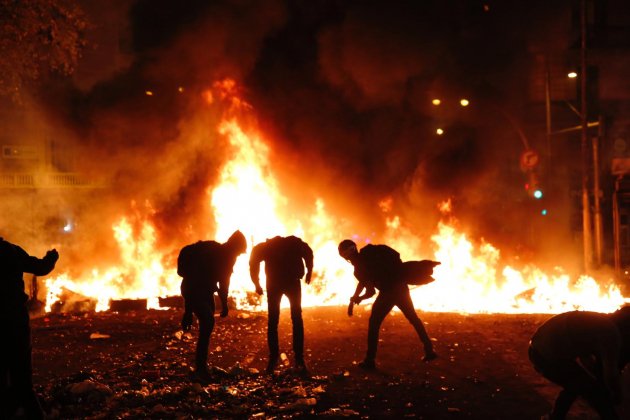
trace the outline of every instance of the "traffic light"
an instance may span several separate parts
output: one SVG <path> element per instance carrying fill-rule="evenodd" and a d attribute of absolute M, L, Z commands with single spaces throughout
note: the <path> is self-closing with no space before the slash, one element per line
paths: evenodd
<path fill-rule="evenodd" d="M 532 197 L 536 199 L 541 199 L 544 195 L 539 183 L 538 178 L 535 172 L 531 171 L 528 174 L 528 180 L 525 186 L 526 192 Z"/>
<path fill-rule="evenodd" d="M 533 199 L 532 205 L 535 212 L 541 216 L 549 216 L 549 206 L 550 204 L 546 198 L 545 200 L 545 194 L 544 190 L 540 184 L 537 174 L 533 171 L 527 171 L 527 181 L 525 185 L 526 194 Z"/>

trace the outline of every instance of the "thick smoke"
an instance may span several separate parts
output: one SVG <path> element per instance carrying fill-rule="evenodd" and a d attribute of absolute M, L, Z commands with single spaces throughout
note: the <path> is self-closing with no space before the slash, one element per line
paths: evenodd
<path fill-rule="evenodd" d="M 158 229 L 159 243 L 169 250 L 214 231 L 208 207 L 207 187 L 214 184 L 222 163 L 229 157 L 215 128 L 225 106 L 217 101 L 209 104 L 202 95 L 216 80 L 235 79 L 245 100 L 251 103 L 271 148 L 272 161 L 284 191 L 297 211 L 311 212 L 317 197 L 325 198 L 329 210 L 359 233 L 383 231 L 385 217 L 399 213 L 420 237 L 428 237 L 441 217 L 436 204 L 451 199 L 457 216 L 476 237 L 522 244 L 529 242 L 521 198 L 523 175 L 517 166 L 522 147 L 513 125 L 497 109 L 518 113 L 524 97 L 525 69 L 519 70 L 525 49 L 524 32 L 508 29 L 518 23 L 526 1 L 511 14 L 499 4 L 488 13 L 481 2 L 292 1 L 278 0 L 257 2 L 140 0 L 105 3 L 119 9 L 104 16 L 102 5 L 88 8 L 96 30 L 116 28 L 109 40 L 100 35 L 97 47 L 108 51 L 118 42 L 117 55 L 82 65 L 100 68 L 101 72 L 80 68 L 74 86 L 60 85 L 44 96 L 53 122 L 72 132 L 66 136 L 80 154 L 76 170 L 107 180 L 109 188 L 68 198 L 84 227 L 77 256 L 114 248 L 114 244 L 90 241 L 89 237 L 110 238 L 112 224 L 119 215 L 150 217 Z M 379 203 L 388 199 L 394 206 L 384 213 Z M 469 98 L 471 105 L 465 108 L 459 105 L 460 98 Z M 431 104 L 432 98 L 443 100 L 439 108 Z M 119 20 L 98 25 L 105 18 Z M 439 137 L 437 127 L 446 131 Z"/>

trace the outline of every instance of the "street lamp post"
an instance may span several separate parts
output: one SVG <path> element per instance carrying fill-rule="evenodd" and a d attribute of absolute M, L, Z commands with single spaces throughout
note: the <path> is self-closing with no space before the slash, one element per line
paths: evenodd
<path fill-rule="evenodd" d="M 588 170 L 589 166 L 588 127 L 587 102 L 587 77 L 586 54 L 586 0 L 581 0 L 581 104 L 581 143 L 582 165 L 582 206 L 584 265 L 587 270 L 592 266 L 592 241 L 591 228 L 590 203 L 588 189 Z"/>

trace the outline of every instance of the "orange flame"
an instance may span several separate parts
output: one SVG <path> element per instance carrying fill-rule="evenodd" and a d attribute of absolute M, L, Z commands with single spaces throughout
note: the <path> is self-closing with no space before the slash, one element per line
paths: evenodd
<path fill-rule="evenodd" d="M 217 129 L 231 146 L 231 159 L 224 164 L 218 185 L 207 190 L 217 228 L 215 238 L 222 243 L 237 228 L 246 234 L 249 246 L 248 252 L 237 260 L 232 278 L 230 295 L 234 297 L 239 308 L 258 309 L 265 305 L 252 303 L 247 294 L 255 291 L 249 277 L 248 260 L 252 245 L 274 236 L 294 234 L 306 240 L 315 252 L 314 276 L 311 285 L 303 287 L 303 306 L 346 305 L 356 285 L 351 265 L 338 256 L 337 250 L 339 220 L 327 212 L 324 198 L 317 199 L 314 213 L 299 217 L 285 209 L 289 201 L 282 194 L 269 161 L 269 147 L 256 128 L 244 129 L 234 111 L 249 111 L 252 107 L 237 96 L 238 86 L 229 79 L 217 83 L 203 95 L 208 104 L 221 100 L 229 105 L 224 118 Z M 554 274 L 547 274 L 533 266 L 519 271 L 511 267 L 501 265 L 500 251 L 487 242 L 476 246 L 450 223 L 441 222 L 431 239 L 435 255 L 416 255 L 421 242 L 398 216 L 392 214 L 393 200 L 388 197 L 378 204 L 386 216 L 387 235 L 382 240 L 399 251 L 404 260 L 429 258 L 442 262 L 434 271 L 435 282 L 412 289 L 412 297 L 419 310 L 470 313 L 493 312 L 518 313 L 555 313 L 576 309 L 611 312 L 627 302 L 616 285 L 602 286 L 593 278 L 584 276 L 574 281 L 559 268 Z M 76 280 L 64 274 L 47 279 L 47 312 L 66 289 L 97 300 L 96 310 L 107 310 L 111 299 L 130 298 L 147 298 L 149 308 L 159 308 L 158 297 L 178 295 L 180 280 L 172 266 L 164 266 L 164 253 L 156 248 L 154 227 L 146 220 L 136 232 L 124 216 L 112 228 L 121 253 L 121 264 L 102 273 L 95 269 Z M 452 203 L 448 200 L 437 206 L 446 215 L 452 212 Z"/>

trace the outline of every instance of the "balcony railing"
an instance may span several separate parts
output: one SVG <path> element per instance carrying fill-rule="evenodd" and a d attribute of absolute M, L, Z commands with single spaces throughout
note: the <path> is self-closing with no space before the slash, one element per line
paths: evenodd
<path fill-rule="evenodd" d="M 101 188 L 105 187 L 105 183 L 101 180 L 97 180 L 89 178 L 82 174 L 78 173 L 67 173 L 52 172 L 48 173 L 0 173 L 0 188 L 34 189 L 43 188 Z"/>

